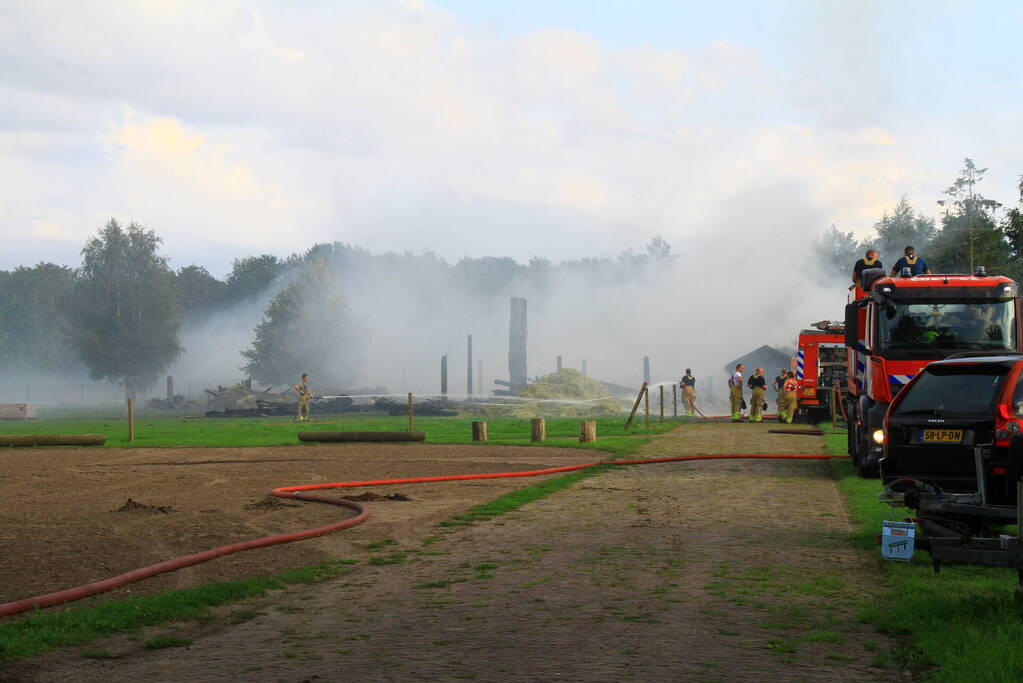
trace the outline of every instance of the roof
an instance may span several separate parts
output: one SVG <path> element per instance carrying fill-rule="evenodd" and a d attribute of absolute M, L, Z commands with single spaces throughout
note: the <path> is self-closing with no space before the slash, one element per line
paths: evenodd
<path fill-rule="evenodd" d="M 934 365 L 954 365 L 958 364 L 979 365 L 1004 365 L 1011 366 L 1023 360 L 1023 353 L 1001 352 L 997 353 L 981 353 L 970 355 L 964 354 L 961 356 L 952 357 L 930 363 L 927 367 Z"/>
<path fill-rule="evenodd" d="M 724 367 L 727 372 L 732 372 L 737 364 L 741 363 L 755 367 L 762 367 L 766 370 L 771 370 L 783 367 L 788 368 L 790 364 L 791 358 L 788 354 L 768 345 L 764 345 L 726 363 Z"/>

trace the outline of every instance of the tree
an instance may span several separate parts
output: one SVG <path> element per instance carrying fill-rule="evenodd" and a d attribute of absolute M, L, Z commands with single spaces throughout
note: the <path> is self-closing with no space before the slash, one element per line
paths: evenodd
<path fill-rule="evenodd" d="M 346 300 L 342 293 L 339 279 L 321 259 L 311 264 L 269 303 L 262 322 L 256 327 L 252 348 L 241 353 L 248 360 L 243 369 L 250 378 L 266 383 L 279 384 L 297 381 L 302 373 L 309 372 L 320 386 L 331 385 L 340 388 L 353 379 L 355 337 Z"/>
<path fill-rule="evenodd" d="M 933 220 L 918 213 L 909 202 L 904 195 L 892 212 L 885 211 L 881 219 L 874 226 L 876 237 L 870 245 L 879 250 L 883 262 L 893 265 L 902 254 L 905 247 L 911 245 L 915 247 L 919 253 L 926 254 L 929 246 L 937 231 Z"/>
<path fill-rule="evenodd" d="M 194 265 L 180 268 L 175 277 L 175 288 L 179 302 L 182 306 L 187 320 L 193 320 L 201 317 L 221 305 L 226 295 L 227 285 L 210 274 L 205 267 Z"/>
<path fill-rule="evenodd" d="M 226 299 L 232 302 L 239 302 L 256 296 L 261 293 L 271 285 L 281 276 L 285 269 L 285 264 L 279 260 L 276 256 L 265 254 L 260 256 L 235 259 L 232 263 L 232 270 L 226 281 Z"/>
<path fill-rule="evenodd" d="M 863 254 L 865 247 L 856 240 L 852 231 L 845 233 L 838 230 L 835 225 L 831 225 L 812 246 L 816 263 L 820 264 L 822 274 L 829 278 L 841 278 L 847 281 L 851 274 L 855 263 Z"/>
<path fill-rule="evenodd" d="M 127 396 L 133 396 L 136 389 L 149 386 L 183 351 L 178 342 L 178 334 L 181 324 L 181 309 L 174 292 L 174 277 L 166 262 L 157 252 L 161 240 L 155 233 L 133 222 L 124 230 L 112 217 L 104 228 L 86 243 L 82 251 L 83 263 L 79 273 L 78 301 L 77 306 L 81 332 L 77 346 L 93 378 L 123 382 Z"/>
<path fill-rule="evenodd" d="M 665 262 L 669 261 L 673 258 L 671 245 L 660 235 L 656 235 L 646 246 L 647 255 L 653 260 Z"/>
<path fill-rule="evenodd" d="M 73 269 L 49 263 L 41 263 L 31 268 L 19 267 L 11 272 L 0 272 L 0 365 L 13 373 L 38 372 L 54 373 L 70 369 L 78 363 L 78 356 L 74 348 L 74 329 L 72 317 L 75 278 Z"/>
<path fill-rule="evenodd" d="M 982 181 L 987 169 L 979 169 L 968 156 L 959 177 L 943 192 L 952 199 L 937 202 L 946 209 L 942 219 L 942 228 L 931 245 L 929 261 L 935 271 L 972 273 L 975 265 L 985 265 L 989 268 L 1003 268 L 1007 257 L 1003 236 L 996 223 L 995 212 L 1002 204 L 976 193 L 975 186 Z"/>

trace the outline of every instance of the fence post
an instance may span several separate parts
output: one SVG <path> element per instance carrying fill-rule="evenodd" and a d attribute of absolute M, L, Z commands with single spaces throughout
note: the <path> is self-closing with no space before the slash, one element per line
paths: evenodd
<path fill-rule="evenodd" d="M 546 437 L 545 418 L 531 418 L 531 440 L 535 442 L 544 441 Z"/>
<path fill-rule="evenodd" d="M 646 387 L 645 389 L 644 394 L 645 422 L 645 427 L 649 429 L 650 419 L 649 390 Z M 645 388 L 647 383 L 644 383 Z"/>
<path fill-rule="evenodd" d="M 472 421 L 472 441 L 480 441 L 484 442 L 488 440 L 487 423 L 480 421 Z"/>
<path fill-rule="evenodd" d="M 589 443 L 597 441 L 596 424 L 596 420 L 584 420 L 580 422 L 580 432 L 579 441 L 582 443 Z"/>
<path fill-rule="evenodd" d="M 407 431 L 413 431 L 414 418 L 413 405 L 413 397 L 412 392 L 408 392 L 407 399 Z"/>
<path fill-rule="evenodd" d="M 644 382 L 637 396 L 629 416 L 625 424 L 624 429 L 629 429 L 636 413 L 641 400 L 647 390 L 647 383 Z"/>
<path fill-rule="evenodd" d="M 678 417 L 677 406 L 677 391 L 678 387 L 677 384 L 673 383 L 673 417 Z"/>
<path fill-rule="evenodd" d="M 135 440 L 134 415 L 134 399 L 130 396 L 127 400 L 127 412 L 129 431 L 129 441 L 132 442 Z"/>
<path fill-rule="evenodd" d="M 664 421 L 664 399 L 665 393 L 663 384 L 661 384 L 659 388 L 660 404 L 660 412 L 659 421 L 662 422 Z"/>

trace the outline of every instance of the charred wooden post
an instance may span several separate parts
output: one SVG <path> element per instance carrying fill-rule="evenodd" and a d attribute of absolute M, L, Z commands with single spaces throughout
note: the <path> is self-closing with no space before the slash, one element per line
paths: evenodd
<path fill-rule="evenodd" d="M 545 419 L 541 418 L 533 418 L 531 421 L 531 440 L 535 442 L 545 441 L 546 436 L 546 430 Z"/>
<path fill-rule="evenodd" d="M 596 420 L 584 420 L 580 422 L 580 432 L 579 441 L 582 443 L 589 443 L 597 441 Z"/>
<path fill-rule="evenodd" d="M 484 442 L 488 440 L 487 423 L 482 421 L 472 421 L 472 440 L 477 441 Z"/>
<path fill-rule="evenodd" d="M 519 297 L 512 297 L 511 302 L 509 337 L 509 377 L 510 385 L 509 389 L 512 395 L 517 395 L 526 388 L 528 375 L 527 368 L 527 299 Z"/>
<path fill-rule="evenodd" d="M 467 388 L 466 392 L 470 398 L 473 394 L 473 359 L 472 336 L 470 333 L 467 337 Z"/>
<path fill-rule="evenodd" d="M 448 379 L 447 356 L 446 354 L 441 357 L 441 396 L 446 400 L 448 392 Z"/>
<path fill-rule="evenodd" d="M 413 397 L 412 392 L 408 392 L 407 397 L 407 431 L 412 432 L 413 430 L 414 420 Z"/>
<path fill-rule="evenodd" d="M 660 412 L 659 421 L 662 422 L 664 421 L 664 401 L 665 393 L 663 384 L 661 384 L 659 388 L 660 402 Z"/>

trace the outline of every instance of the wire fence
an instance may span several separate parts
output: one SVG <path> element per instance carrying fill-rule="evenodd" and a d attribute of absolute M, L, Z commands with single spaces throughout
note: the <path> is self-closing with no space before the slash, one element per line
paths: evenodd
<path fill-rule="evenodd" d="M 106 405 L 125 402 L 124 385 L 105 382 L 83 381 L 65 383 L 12 383 L 0 384 L 0 403 L 31 403 L 39 405 L 70 406 Z M 242 378 L 208 378 L 175 380 L 173 384 L 173 395 L 180 395 L 189 400 L 207 398 L 206 389 L 214 390 L 218 387 L 226 387 L 242 382 Z M 145 389 L 136 391 L 136 400 L 143 401 L 153 398 L 167 398 L 167 387 L 161 382 Z M 252 387 L 259 390 L 257 386 Z"/>

